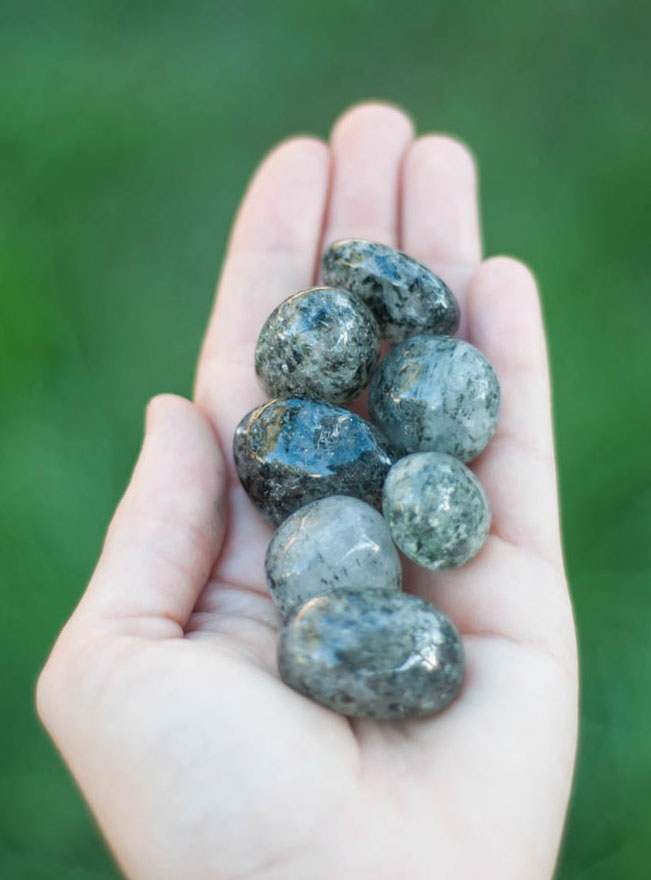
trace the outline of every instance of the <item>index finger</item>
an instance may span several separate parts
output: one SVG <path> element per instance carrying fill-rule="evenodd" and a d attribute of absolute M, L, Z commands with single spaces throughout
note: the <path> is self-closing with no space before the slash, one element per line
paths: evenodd
<path fill-rule="evenodd" d="M 330 154 L 326 145 L 316 139 L 301 137 L 282 143 L 266 157 L 252 179 L 239 210 L 229 244 L 212 314 L 209 321 L 197 369 L 195 398 L 214 423 L 225 456 L 229 461 L 233 431 L 244 414 L 262 401 L 265 397 L 257 383 L 253 367 L 254 350 L 258 334 L 268 315 L 277 304 L 288 296 L 314 284 L 320 238 L 328 190 Z"/>

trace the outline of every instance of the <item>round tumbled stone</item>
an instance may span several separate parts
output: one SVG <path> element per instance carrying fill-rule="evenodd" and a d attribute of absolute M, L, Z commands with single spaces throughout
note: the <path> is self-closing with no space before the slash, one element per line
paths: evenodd
<path fill-rule="evenodd" d="M 429 452 L 412 454 L 398 461 L 391 470 L 385 482 L 383 494 L 383 511 L 395 542 L 406 555 L 419 564 L 433 570 L 454 568 L 462 565 L 477 554 L 487 538 L 491 520 L 490 506 L 485 492 L 480 482 L 468 468 L 456 459 L 446 454 Z"/>
<path fill-rule="evenodd" d="M 233 453 L 238 476 L 253 503 L 277 525 L 294 511 L 312 501 L 332 495 L 350 495 L 379 507 L 384 480 L 393 460 L 387 442 L 378 429 L 351 411 L 328 403 L 289 398 L 285 400 L 273 400 L 256 408 L 244 417 L 235 430 Z"/>
<path fill-rule="evenodd" d="M 316 287 L 293 295 L 280 304 L 267 319 L 258 338 L 255 354 L 255 370 L 262 387 L 272 397 L 295 396 L 345 404 L 358 396 L 368 383 L 379 354 L 380 335 L 377 323 L 367 306 L 355 295 L 343 289 L 331 287 Z"/>
<path fill-rule="evenodd" d="M 389 530 L 381 514 L 374 508 L 356 498 L 341 496 L 334 496 L 318 500 L 298 510 L 282 523 L 272 538 L 267 551 L 265 562 L 266 579 L 272 596 L 281 614 L 285 617 L 294 606 L 305 603 L 309 599 L 338 588 L 353 590 L 401 589 L 401 564 Z"/>
<path fill-rule="evenodd" d="M 312 599 L 292 612 L 281 629 L 278 647 L 278 664 L 281 677 L 290 687 L 343 715 L 381 719 L 417 718 L 435 714 L 449 704 L 461 687 L 464 671 L 464 654 L 459 634 L 448 618 L 431 604 L 415 596 L 401 592 L 370 589 L 362 592 L 339 590 Z"/>
<path fill-rule="evenodd" d="M 456 299 L 445 283 L 427 267 L 403 253 L 385 245 L 363 240 L 352 239 L 335 242 L 325 251 L 322 262 L 322 274 L 326 283 L 340 286 L 358 295 L 368 306 L 375 316 L 383 336 L 392 341 L 399 341 L 415 334 L 453 334 L 458 329 L 460 315 Z"/>
<path fill-rule="evenodd" d="M 438 451 L 448 453 L 464 461 L 470 461 L 482 451 L 494 434 L 498 420 L 500 401 L 499 383 L 490 364 L 478 350 L 465 341 L 449 337 L 415 336 L 395 346 L 380 364 L 372 379 L 369 395 L 369 410 L 371 419 L 383 432 L 399 456 L 418 451 Z"/>

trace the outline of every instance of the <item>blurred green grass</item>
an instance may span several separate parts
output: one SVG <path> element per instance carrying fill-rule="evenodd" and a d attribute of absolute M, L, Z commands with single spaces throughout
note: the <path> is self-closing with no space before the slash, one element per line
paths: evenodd
<path fill-rule="evenodd" d="M 553 373 L 565 543 L 578 620 L 583 665 L 582 734 L 576 785 L 559 880 L 640 880 L 649 876 L 651 787 L 650 623 L 651 539 L 649 216 L 651 156 L 646 63 L 651 21 L 649 4 L 582 0 L 415 3 L 275 0 L 271 3 L 72 0 L 62 3 L 0 1 L 0 391 L 2 395 L 0 535 L 3 693 L 0 875 L 15 880 L 114 878 L 118 876 L 80 799 L 34 718 L 31 694 L 38 668 L 91 571 L 110 514 L 126 481 L 139 443 L 144 403 L 159 390 L 189 393 L 195 357 L 233 210 L 254 164 L 275 141 L 299 130 L 325 135 L 337 112 L 358 99 L 377 96 L 403 104 L 422 129 L 452 131 L 472 144 L 481 165 L 486 251 L 514 253 L 531 264 L 542 283 Z"/>

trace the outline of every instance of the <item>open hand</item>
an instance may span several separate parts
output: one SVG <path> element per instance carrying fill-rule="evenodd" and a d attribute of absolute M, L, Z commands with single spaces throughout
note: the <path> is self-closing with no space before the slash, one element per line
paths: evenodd
<path fill-rule="evenodd" d="M 553 872 L 571 781 L 576 735 L 577 676 L 573 625 L 560 545 L 546 350 L 535 281 L 525 266 L 510 258 L 481 259 L 475 168 L 468 150 L 450 137 L 431 135 L 415 139 L 409 119 L 396 108 L 370 103 L 346 112 L 334 127 L 330 145 L 303 136 L 283 143 L 266 158 L 253 179 L 237 217 L 199 363 L 194 404 L 173 396 L 158 397 L 149 405 L 145 441 L 131 483 L 114 516 L 97 569 L 80 604 L 58 639 L 38 684 L 38 710 L 76 778 L 125 874 L 133 880 L 427 880 L 548 880 Z M 405 588 L 432 601 L 450 616 L 462 633 L 467 659 L 466 681 L 455 703 L 434 719 L 405 722 L 348 721 L 290 690 L 278 678 L 274 654 L 279 618 L 264 585 L 263 558 L 271 531 L 246 498 L 234 472 L 230 444 L 237 421 L 263 399 L 253 372 L 253 349 L 262 323 L 279 300 L 315 282 L 321 246 L 344 237 L 368 238 L 400 247 L 441 275 L 458 296 L 463 316 L 460 332 L 489 357 L 502 385 L 502 409 L 497 434 L 473 467 L 487 490 L 493 510 L 493 528 L 483 551 L 463 569 L 435 574 L 405 566 Z"/>

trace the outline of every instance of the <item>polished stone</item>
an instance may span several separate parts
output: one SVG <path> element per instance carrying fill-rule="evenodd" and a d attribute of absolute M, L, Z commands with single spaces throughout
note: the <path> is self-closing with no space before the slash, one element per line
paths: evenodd
<path fill-rule="evenodd" d="M 356 498 L 344 496 L 333 496 L 318 500 L 298 510 L 282 523 L 272 538 L 267 551 L 265 562 L 266 579 L 272 596 L 281 614 L 285 617 L 293 607 L 304 603 L 311 598 L 338 588 L 354 590 L 383 589 L 401 589 L 401 564 L 389 530 L 381 514 L 374 508 Z"/>
<path fill-rule="evenodd" d="M 276 524 L 307 503 L 331 495 L 350 495 L 379 507 L 384 479 L 393 461 L 387 442 L 378 429 L 354 413 L 333 404 L 291 398 L 286 400 L 273 400 L 256 408 L 244 417 L 235 431 L 233 451 L 237 473 L 252 502 Z"/>
<path fill-rule="evenodd" d="M 335 242 L 325 251 L 322 263 L 322 274 L 326 283 L 342 287 L 360 296 L 375 315 L 383 336 L 392 341 L 399 341 L 415 334 L 453 334 L 459 326 L 459 309 L 454 296 L 445 283 L 429 269 L 404 253 L 379 243 L 352 239 Z"/>
<path fill-rule="evenodd" d="M 380 335 L 377 323 L 367 306 L 355 295 L 339 288 L 317 287 L 290 296 L 273 311 L 265 323 L 259 336 L 255 353 L 255 370 L 263 388 L 272 397 L 300 397 L 345 404 L 358 396 L 368 383 L 379 354 Z"/>
<path fill-rule="evenodd" d="M 369 395 L 369 410 L 371 419 L 383 432 L 398 455 L 419 451 L 438 451 L 448 453 L 464 461 L 470 461 L 484 449 L 495 431 L 499 415 L 500 395 L 499 383 L 490 364 L 478 350 L 464 340 L 439 336 L 415 336 L 395 346 L 376 370 L 371 383 Z"/>
<path fill-rule="evenodd" d="M 399 460 L 392 468 L 385 482 L 383 494 L 383 512 L 395 541 L 404 554 L 419 564 L 433 570 L 454 568 L 463 565 L 480 551 L 488 535 L 491 519 L 489 502 L 482 485 L 472 472 L 458 460 L 446 454 L 427 452 L 413 454 Z"/>
<path fill-rule="evenodd" d="M 444 708 L 456 695 L 461 686 L 464 672 L 464 655 L 460 637 L 450 620 L 431 604 L 415 596 L 401 592 L 370 590 L 364 592 L 336 591 L 314 598 L 292 612 L 281 629 L 278 647 L 278 662 L 281 678 L 292 688 L 343 715 L 381 719 L 417 718 L 432 715 Z"/>

